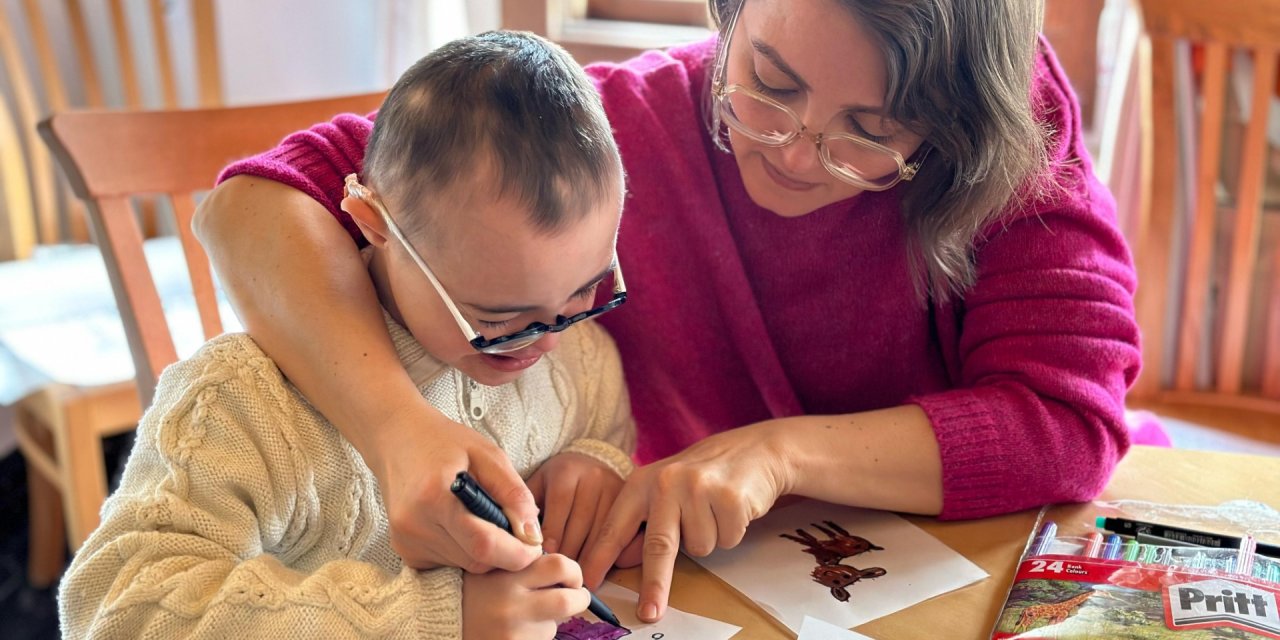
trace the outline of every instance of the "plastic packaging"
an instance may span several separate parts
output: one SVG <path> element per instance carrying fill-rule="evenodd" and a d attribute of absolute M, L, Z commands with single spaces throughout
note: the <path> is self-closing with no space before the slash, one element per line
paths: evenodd
<path fill-rule="evenodd" d="M 1105 639 L 1110 640 L 1175 638 L 1182 640 L 1238 639 L 1266 638 L 1280 640 L 1280 556 L 1280 513 L 1259 502 L 1235 501 L 1215 506 L 1155 504 L 1147 502 L 1123 501 L 1098 504 L 1098 522 L 1059 522 L 1047 527 L 1042 514 L 1030 535 L 1003 608 L 991 636 L 992 640 L 1055 638 L 1066 640 Z M 1138 535 L 1119 537 L 1112 533 L 1121 531 Z"/>

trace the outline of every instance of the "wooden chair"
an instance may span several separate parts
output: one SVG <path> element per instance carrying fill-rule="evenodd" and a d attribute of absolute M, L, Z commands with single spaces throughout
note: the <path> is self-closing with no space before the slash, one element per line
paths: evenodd
<path fill-rule="evenodd" d="M 39 130 L 74 191 L 87 205 L 90 227 L 101 249 L 135 366 L 137 394 L 143 407 L 150 404 L 160 371 L 178 358 L 156 286 L 143 252 L 143 235 L 129 199 L 142 193 L 163 196 L 171 202 L 205 339 L 222 332 L 210 266 L 190 227 L 198 193 L 210 189 L 216 174 L 229 162 L 274 146 L 286 135 L 343 112 L 368 113 L 378 108 L 383 94 L 366 95 L 265 106 L 213 109 L 130 112 L 88 111 L 59 113 L 40 123 Z M 98 525 L 100 505 L 106 496 L 100 442 L 102 432 L 65 421 L 51 424 L 56 458 L 23 448 L 37 469 L 66 494 L 66 516 L 73 549 Z"/>
<path fill-rule="evenodd" d="M 1176 404 L 1187 403 L 1253 411 L 1272 416 L 1280 426 L 1280 249 L 1276 242 L 1263 242 L 1264 234 L 1280 227 L 1280 212 L 1264 212 L 1262 201 L 1266 152 L 1266 118 L 1275 89 L 1280 48 L 1280 0 L 1236 0 L 1216 3 L 1199 0 L 1140 0 L 1150 47 L 1141 58 L 1146 85 L 1142 94 L 1144 114 L 1143 155 L 1145 194 L 1134 240 L 1140 283 L 1136 305 L 1144 339 L 1144 371 L 1130 396 L 1140 401 Z M 1251 116 L 1243 128 L 1236 156 L 1224 158 L 1223 136 L 1228 90 L 1239 84 L 1229 82 L 1234 51 L 1247 51 L 1252 69 L 1247 107 Z M 1198 87 L 1177 80 L 1174 71 L 1182 41 L 1203 47 L 1205 64 Z M 1179 135 L 1191 118 L 1174 108 L 1179 102 L 1196 115 L 1194 143 Z M 1236 168 L 1236 180 L 1223 179 L 1223 162 Z M 1194 166 L 1193 171 L 1179 171 L 1180 158 Z M 1186 195 L 1182 214 L 1178 205 L 1180 188 Z M 1179 175 L 1194 175 L 1194 181 L 1180 180 Z"/>
<path fill-rule="evenodd" d="M 48 291 L 62 290 L 64 283 L 50 275 L 68 273 L 62 266 L 98 250 L 89 244 L 87 217 L 37 135 L 36 125 L 46 114 L 76 107 L 141 109 L 147 106 L 177 108 L 179 77 L 187 71 L 175 68 L 171 42 L 193 48 L 196 101 L 211 106 L 222 102 L 212 0 L 192 1 L 192 33 L 170 34 L 164 0 L 149 0 L 141 5 L 148 13 L 144 29 L 130 31 L 123 0 L 111 0 L 100 8 L 109 19 L 99 24 L 86 19 L 82 0 L 21 0 L 0 7 L 0 157 L 0 262 L 0 269 L 18 268 L 43 282 Z M 28 580 L 37 587 L 52 583 L 65 565 L 64 539 L 74 550 L 97 523 L 96 513 L 107 490 L 100 438 L 132 429 L 141 414 L 136 387 L 131 380 L 100 384 L 68 384 L 56 377 L 17 402 L 13 426 L 27 465 L 31 527 Z M 155 233 L 156 206 L 140 201 L 149 236 Z M 12 298 L 9 291 L 0 300 L 0 307 L 42 303 Z M 77 283 L 92 275 L 107 280 L 99 265 L 97 272 L 69 274 Z M 93 46 L 91 34 L 112 43 L 108 52 Z M 60 321 L 53 311 L 62 304 L 50 304 L 44 321 Z M 144 89 L 149 83 L 158 89 L 149 101 Z"/>
<path fill-rule="evenodd" d="M 110 22 L 97 30 L 110 35 L 118 85 L 113 87 L 103 75 L 89 34 L 95 26 L 87 22 L 80 0 L 41 1 L 23 0 L 10 14 L 0 9 L 0 56 L 15 112 L 0 114 L 17 125 L 7 141 L 12 143 L 9 152 L 25 152 L 26 189 L 20 188 L 16 173 L 2 184 L 13 205 L 7 208 L 6 224 L 0 227 L 0 260 L 29 257 L 35 245 L 89 240 L 84 217 L 36 135 L 35 126 L 44 115 L 77 107 L 100 108 L 179 108 L 179 69 L 175 68 L 170 41 L 190 42 L 195 62 L 196 92 L 198 106 L 213 107 L 222 103 L 213 0 L 193 0 L 192 34 L 170 34 L 163 0 L 147 0 L 147 32 L 130 34 L 123 0 L 111 0 L 105 8 Z M 158 97 L 148 103 L 142 87 L 150 80 L 158 87 Z M 138 54 L 145 40 L 155 55 L 145 59 Z M 119 101 L 109 105 L 107 95 L 113 89 L 118 89 Z M 30 47 L 21 48 L 19 34 L 25 34 Z"/>

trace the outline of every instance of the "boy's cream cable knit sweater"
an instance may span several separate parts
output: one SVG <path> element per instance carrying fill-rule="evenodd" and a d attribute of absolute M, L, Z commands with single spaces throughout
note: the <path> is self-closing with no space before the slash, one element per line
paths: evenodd
<path fill-rule="evenodd" d="M 171 366 L 161 376 L 155 402 L 144 417 L 120 487 L 105 503 L 102 523 L 77 554 L 60 587 L 59 602 L 63 638 L 205 638 L 223 640 L 255 638 L 461 638 L 461 578 L 458 569 L 420 571 L 404 568 L 389 544 L 387 519 L 375 478 L 355 449 L 304 399 L 246 334 L 216 337 L 190 359 Z M 605 332 L 590 322 L 565 333 L 560 346 L 513 383 L 495 388 L 479 386 L 427 355 L 403 328 L 388 320 L 397 351 L 425 397 L 451 419 L 467 424 L 500 444 L 524 477 L 557 452 L 574 451 L 597 458 L 624 477 L 630 472 L 634 432 L 617 352 Z M 370 380 L 350 380 L 353 386 L 378 384 Z"/>

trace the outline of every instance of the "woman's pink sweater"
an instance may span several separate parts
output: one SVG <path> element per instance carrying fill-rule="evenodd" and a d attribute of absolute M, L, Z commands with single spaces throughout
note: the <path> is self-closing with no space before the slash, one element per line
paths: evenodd
<path fill-rule="evenodd" d="M 714 39 L 617 63 L 590 66 L 620 147 L 629 182 L 618 250 L 632 296 L 627 306 L 601 319 L 620 347 L 639 430 L 638 459 L 644 463 L 676 452 L 710 434 L 767 419 L 802 414 L 842 414 L 915 403 L 928 414 L 941 449 L 945 518 L 969 518 L 1009 512 L 1052 502 L 1092 499 L 1102 488 L 1129 445 L 1122 400 L 1139 369 L 1139 339 L 1133 308 L 1135 276 L 1129 252 L 1116 224 L 1113 198 L 1092 174 L 1073 93 L 1051 50 L 1043 43 L 1035 68 L 1032 99 L 1040 120 L 1052 129 L 1051 154 L 1064 193 L 1021 210 L 986 231 L 973 254 L 979 280 L 958 302 L 922 305 L 910 279 L 899 197 L 910 183 L 836 203 L 799 218 L 783 218 L 759 207 L 748 197 L 733 157 L 714 148 L 703 124 L 704 94 Z M 287 138 L 278 148 L 230 166 L 221 178 L 243 174 L 266 177 L 300 189 L 324 204 L 358 240 L 354 225 L 339 209 L 344 174 L 360 171 L 373 116 L 344 115 Z"/>

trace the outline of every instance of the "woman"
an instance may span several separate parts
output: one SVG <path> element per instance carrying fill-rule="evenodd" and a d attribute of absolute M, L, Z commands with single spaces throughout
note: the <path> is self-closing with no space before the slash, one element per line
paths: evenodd
<path fill-rule="evenodd" d="M 1037 37 L 1043 3 L 1032 0 L 813 0 L 710 0 L 719 38 L 589 70 L 602 95 L 631 182 L 617 252 L 628 266 L 629 308 L 601 320 L 621 349 L 639 431 L 638 468 L 584 545 L 584 575 L 594 585 L 645 522 L 640 617 L 650 621 L 663 615 L 676 550 L 698 555 L 737 544 L 748 524 L 786 493 L 866 507 L 970 518 L 1096 496 L 1128 446 L 1122 400 L 1139 367 L 1131 259 L 1114 221 L 1114 202 L 1091 173 L 1073 93 L 1047 45 Z M 196 226 L 250 332 L 305 394 L 355 443 L 378 475 L 400 552 L 409 564 L 449 563 L 477 569 L 511 564 L 515 542 L 478 530 L 450 505 L 440 478 L 469 465 L 495 493 L 530 543 L 539 539 L 532 499 L 493 447 L 430 412 L 399 373 L 380 320 L 348 303 L 372 295 L 350 238 L 323 211 L 338 215 L 342 174 L 359 170 L 369 120 L 347 116 L 290 138 L 274 151 L 236 166 L 203 208 Z M 576 555 L 588 533 L 545 529 L 546 546 Z M 533 488 L 546 501 L 572 504 L 549 478 Z M 381 445 L 405 441 L 404 432 L 419 434 L 414 447 Z M 351 388 L 350 372 L 370 384 Z"/>

